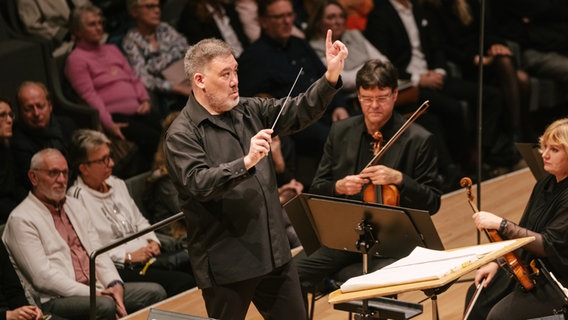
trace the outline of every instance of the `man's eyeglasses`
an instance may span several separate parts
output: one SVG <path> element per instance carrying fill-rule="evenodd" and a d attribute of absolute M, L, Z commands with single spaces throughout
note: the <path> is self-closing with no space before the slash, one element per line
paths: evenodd
<path fill-rule="evenodd" d="M 138 4 L 137 6 L 141 8 L 144 8 L 148 10 L 159 9 L 160 7 L 160 5 L 158 4 Z"/>
<path fill-rule="evenodd" d="M 359 100 L 361 104 L 366 105 L 370 105 L 374 102 L 376 101 L 379 104 L 383 104 L 387 102 L 392 98 L 393 94 L 391 92 L 390 94 L 382 96 L 371 97 L 369 96 L 359 96 Z"/>
<path fill-rule="evenodd" d="M 49 177 L 49 178 L 54 179 L 58 178 L 62 174 L 64 178 L 68 178 L 69 170 L 67 169 L 62 170 L 56 169 L 47 169 L 35 168 L 32 170 L 37 171 L 46 172 Z"/>
<path fill-rule="evenodd" d="M 8 111 L 0 113 L 0 119 L 4 120 L 8 118 L 6 117 L 10 117 L 11 119 L 15 119 L 15 113 L 11 111 Z"/>
<path fill-rule="evenodd" d="M 286 19 L 291 19 L 292 21 L 295 17 L 295 13 L 293 12 L 287 12 L 289 13 L 285 13 L 274 15 L 267 15 L 268 18 L 280 21 L 282 21 Z"/>
<path fill-rule="evenodd" d="M 84 162 L 84 164 L 91 164 L 98 163 L 106 165 L 104 166 L 109 166 L 110 162 L 112 159 L 112 154 L 109 154 L 102 157 L 102 158 L 89 161 Z"/>

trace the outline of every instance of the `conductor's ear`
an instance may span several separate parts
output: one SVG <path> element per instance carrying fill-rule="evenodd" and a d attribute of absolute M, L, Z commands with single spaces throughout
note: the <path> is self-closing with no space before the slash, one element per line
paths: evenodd
<path fill-rule="evenodd" d="M 203 74 L 199 73 L 195 73 L 193 77 L 193 83 L 197 86 L 202 89 L 204 88 L 204 78 L 205 78 Z"/>

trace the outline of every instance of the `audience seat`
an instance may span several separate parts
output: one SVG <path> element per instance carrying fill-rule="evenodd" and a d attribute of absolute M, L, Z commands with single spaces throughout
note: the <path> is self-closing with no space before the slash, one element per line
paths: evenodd
<path fill-rule="evenodd" d="M 0 77 L 0 95 L 12 100 L 14 109 L 18 108 L 15 100 L 17 89 L 23 81 L 37 81 L 45 84 L 51 94 L 55 114 L 69 116 L 79 127 L 94 129 L 98 128 L 98 115 L 97 111 L 85 105 L 74 104 L 63 97 L 62 92 L 60 75 L 57 71 L 57 63 L 51 55 L 51 48 L 48 44 L 49 41 L 17 33 L 10 26 L 4 19 L 4 13 L 0 17 L 0 69 L 2 73 Z"/>
<path fill-rule="evenodd" d="M 146 190 L 146 185 L 148 177 L 151 175 L 151 171 L 148 171 L 129 178 L 125 180 L 126 185 L 131 196 L 134 200 L 136 204 L 144 216 L 147 217 L 147 210 L 144 204 L 144 198 Z"/>

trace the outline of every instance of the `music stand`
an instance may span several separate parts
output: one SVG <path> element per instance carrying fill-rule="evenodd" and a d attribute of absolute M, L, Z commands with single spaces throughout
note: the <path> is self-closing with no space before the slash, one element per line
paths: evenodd
<path fill-rule="evenodd" d="M 333 249 L 344 250 L 362 253 L 363 263 L 363 274 L 367 273 L 367 256 L 376 254 L 388 257 L 401 258 L 407 255 L 417 246 L 427 247 L 426 242 L 434 249 L 443 249 L 443 246 L 428 213 L 424 211 L 376 204 L 304 193 L 297 196 L 284 205 L 285 209 L 308 256 L 323 245 Z M 361 306 L 355 305 L 356 312 L 369 318 L 369 308 L 368 301 L 364 300 Z M 410 313 L 403 311 L 398 318 L 390 314 L 390 318 L 399 319 L 408 319 Z M 422 308 L 421 304 L 415 304 L 414 311 L 419 312 L 410 316 L 422 313 Z M 391 303 L 399 303 L 404 304 L 404 308 L 408 309 L 409 304 L 395 300 Z M 382 312 L 387 313 L 388 309 L 377 307 Z M 344 305 L 337 308 L 346 310 Z"/>
<path fill-rule="evenodd" d="M 533 175 L 537 180 L 548 173 L 544 170 L 544 165 L 543 161 L 542 156 L 539 150 L 539 144 L 535 143 L 514 143 L 517 149 L 527 164 L 530 170 Z"/>

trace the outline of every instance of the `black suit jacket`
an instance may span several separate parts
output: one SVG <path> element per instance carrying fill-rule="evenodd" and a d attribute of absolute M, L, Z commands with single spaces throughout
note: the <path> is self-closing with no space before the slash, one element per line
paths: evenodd
<path fill-rule="evenodd" d="M 197 3 L 190 1 L 184 8 L 182 12 L 176 29 L 185 36 L 189 44 L 194 44 L 205 38 L 212 38 L 223 39 L 222 35 L 216 23 L 211 15 L 207 17 L 199 17 L 197 14 Z M 244 32 L 242 24 L 236 11 L 234 4 L 222 4 L 223 7 L 227 16 L 230 20 L 230 24 L 242 45 L 243 49 L 250 43 Z"/>
<path fill-rule="evenodd" d="M 389 60 L 397 67 L 400 79 L 410 79 L 411 75 L 405 71 L 411 59 L 411 46 L 409 37 L 401 19 L 389 0 L 374 0 L 374 8 L 368 15 L 367 27 L 364 34 L 371 43 L 390 59 Z M 422 8 L 416 2 L 412 1 L 413 14 L 419 31 L 422 50 L 430 70 L 438 68 L 446 69 L 446 60 L 440 38 L 435 35 L 430 27 L 430 22 L 427 18 Z"/>
<path fill-rule="evenodd" d="M 437 180 L 438 168 L 436 143 L 433 135 L 418 124 L 412 124 L 392 145 L 378 163 L 403 172 L 403 184 L 399 187 L 400 195 L 400 206 L 426 210 L 433 214 L 439 210 L 441 193 L 438 188 Z M 338 196 L 334 191 L 336 182 L 348 175 L 357 174 L 359 148 L 363 134 L 366 130 L 362 114 L 333 123 L 324 148 L 324 152 L 309 192 L 330 196 Z M 386 143 L 404 123 L 405 119 L 397 113 L 394 114 L 381 130 Z M 362 200 L 361 194 L 349 198 Z"/>

